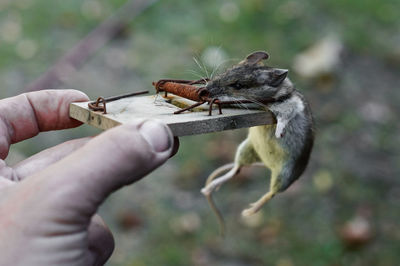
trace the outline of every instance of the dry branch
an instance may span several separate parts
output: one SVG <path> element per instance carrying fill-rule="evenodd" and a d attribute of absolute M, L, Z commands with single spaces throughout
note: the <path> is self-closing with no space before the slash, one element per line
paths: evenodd
<path fill-rule="evenodd" d="M 46 72 L 37 79 L 28 85 L 25 89 L 26 92 L 47 89 L 55 89 L 63 83 L 63 78 L 66 75 L 71 75 L 82 67 L 87 60 L 99 49 L 119 34 L 127 25 L 132 19 L 139 15 L 149 7 L 159 0 L 133 0 L 127 2 L 115 12 L 112 16 L 102 23 L 62 57 Z"/>

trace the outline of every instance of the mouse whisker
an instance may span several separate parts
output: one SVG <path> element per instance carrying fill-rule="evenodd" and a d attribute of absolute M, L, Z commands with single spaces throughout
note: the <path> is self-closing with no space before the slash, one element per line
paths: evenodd
<path fill-rule="evenodd" d="M 246 99 L 239 100 L 241 99 L 233 97 L 232 96 L 231 100 L 237 102 L 234 104 L 237 104 L 240 108 L 247 109 L 247 110 L 254 109 L 254 108 L 255 107 L 251 108 L 251 105 L 254 105 L 264 107 L 262 108 L 267 107 L 266 105 L 256 100 L 255 99 L 248 96 L 247 95 Z M 242 101 L 249 101 L 252 103 L 244 102 Z M 250 103 L 250 107 L 249 105 Z"/>
<path fill-rule="evenodd" d="M 242 101 L 238 99 L 234 99 L 234 102 L 235 100 L 238 104 L 240 106 L 244 109 L 249 110 L 248 106 L 242 102 Z"/>
<path fill-rule="evenodd" d="M 193 57 L 193 59 L 198 67 L 204 72 L 205 72 L 207 78 L 210 79 L 210 77 L 207 69 L 205 65 L 199 60 L 195 57 Z"/>
<path fill-rule="evenodd" d="M 184 71 L 195 76 L 204 81 L 205 81 L 206 86 L 208 82 L 208 81 L 207 77 L 203 77 L 205 76 L 200 74 L 202 73 L 198 73 L 197 71 L 191 69 L 191 70 Z"/>
<path fill-rule="evenodd" d="M 267 108 L 267 105 L 264 104 L 257 100 L 252 97 L 249 97 L 248 95 L 248 100 L 255 104 L 264 108 Z"/>

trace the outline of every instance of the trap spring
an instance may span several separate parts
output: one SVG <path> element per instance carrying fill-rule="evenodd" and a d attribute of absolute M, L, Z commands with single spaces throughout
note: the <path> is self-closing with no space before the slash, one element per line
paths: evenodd
<path fill-rule="evenodd" d="M 172 93 L 178 96 L 197 102 L 197 103 L 177 111 L 173 114 L 179 114 L 185 111 L 192 109 L 205 103 L 209 103 L 209 114 L 211 117 L 212 111 L 213 104 L 217 104 L 219 109 L 219 114 L 222 114 L 221 104 L 224 103 L 215 98 L 209 98 L 209 91 L 204 87 L 198 87 L 193 84 L 204 84 L 209 80 L 198 80 L 194 81 L 180 80 L 175 80 L 163 79 L 156 82 L 151 83 L 155 86 L 157 93 L 161 92 L 165 92 L 165 98 L 167 95 L 167 93 Z"/>

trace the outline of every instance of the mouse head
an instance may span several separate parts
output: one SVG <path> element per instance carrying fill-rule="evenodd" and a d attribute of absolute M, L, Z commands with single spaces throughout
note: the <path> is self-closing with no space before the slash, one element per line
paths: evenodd
<path fill-rule="evenodd" d="M 232 67 L 209 82 L 206 87 L 210 93 L 210 97 L 217 98 L 221 100 L 245 100 L 263 101 L 276 99 L 293 91 L 292 85 L 287 78 L 288 70 L 269 67 L 263 65 L 262 61 L 268 59 L 269 55 L 263 51 L 258 51 L 249 55 L 242 61 Z"/>

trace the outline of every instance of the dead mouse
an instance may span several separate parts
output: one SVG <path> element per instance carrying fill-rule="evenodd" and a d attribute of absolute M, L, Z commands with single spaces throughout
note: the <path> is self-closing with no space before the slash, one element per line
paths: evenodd
<path fill-rule="evenodd" d="M 243 166 L 248 166 L 261 163 L 271 170 L 270 187 L 268 192 L 242 212 L 242 216 L 249 216 L 259 211 L 262 206 L 279 192 L 285 191 L 304 171 L 307 165 L 313 145 L 314 137 L 313 119 L 309 105 L 304 97 L 294 86 L 287 76 L 289 71 L 262 65 L 262 61 L 269 57 L 267 53 L 262 51 L 258 51 L 249 55 L 242 61 L 218 76 L 207 82 L 206 88 L 209 92 L 209 98 L 217 98 L 222 101 L 234 101 L 245 108 L 249 101 L 261 108 L 272 112 L 276 118 L 276 125 L 263 125 L 250 128 L 246 139 L 238 146 L 233 163 L 219 167 L 208 177 L 206 185 L 201 191 L 207 197 L 214 211 L 217 215 L 221 226 L 223 226 L 222 216 L 216 208 L 211 197 L 212 192 L 237 174 Z"/>

